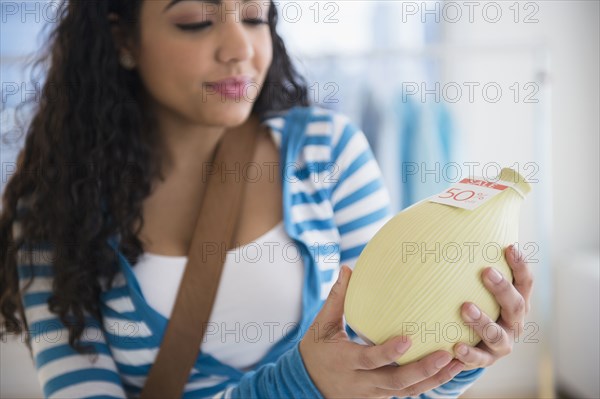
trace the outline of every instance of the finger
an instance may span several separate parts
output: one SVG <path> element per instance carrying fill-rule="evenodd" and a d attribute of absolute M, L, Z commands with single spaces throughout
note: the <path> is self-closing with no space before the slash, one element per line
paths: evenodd
<path fill-rule="evenodd" d="M 330 337 L 338 331 L 344 329 L 343 318 L 345 296 L 352 271 L 348 266 L 342 265 L 339 272 L 338 279 L 332 287 L 324 304 L 321 310 L 315 319 L 313 326 L 317 328 L 319 338 Z"/>
<path fill-rule="evenodd" d="M 432 376 L 422 381 L 400 390 L 387 390 L 375 387 L 376 394 L 384 396 L 389 395 L 387 396 L 395 395 L 401 397 L 409 396 L 410 397 L 419 395 L 446 383 L 451 380 L 461 371 L 465 368 L 465 365 L 457 359 L 453 359 L 449 364 L 444 367 L 438 372 Z"/>
<path fill-rule="evenodd" d="M 465 324 L 471 327 L 474 331 L 482 340 L 489 349 L 495 354 L 504 356 L 512 351 L 512 346 L 508 335 L 505 328 L 492 320 L 489 316 L 480 310 L 477 306 L 470 302 L 465 302 L 461 308 L 461 315 L 465 321 Z"/>
<path fill-rule="evenodd" d="M 411 345 L 410 338 L 403 336 L 392 338 L 380 345 L 362 345 L 354 342 L 355 348 L 347 351 L 350 359 L 350 363 L 355 370 L 370 370 L 382 367 L 390 364 L 403 355 Z M 391 366 L 396 368 L 398 366 Z"/>
<path fill-rule="evenodd" d="M 463 343 L 459 343 L 454 346 L 455 357 L 469 367 L 479 368 L 482 367 L 487 367 L 493 365 L 497 358 L 489 352 L 485 350 L 475 347 L 470 346 Z"/>
<path fill-rule="evenodd" d="M 524 298 L 512 283 L 511 283 L 496 269 L 489 267 L 484 270 L 484 283 L 487 289 L 495 296 L 496 300 L 500 306 L 500 316 L 506 325 L 520 333 L 521 325 L 526 313 L 526 303 Z"/>
<path fill-rule="evenodd" d="M 373 386 L 384 389 L 395 390 L 401 390 L 433 376 L 449 363 L 452 359 L 452 355 L 445 351 L 437 351 L 419 360 L 400 366 L 388 366 L 373 370 L 360 370 L 366 380 Z"/>
<path fill-rule="evenodd" d="M 512 245 L 507 248 L 506 258 L 512 270 L 514 282 L 514 285 L 524 298 L 526 305 L 526 313 L 529 313 L 529 306 L 531 295 L 533 288 L 533 275 L 522 253 L 518 250 L 516 246 Z"/>

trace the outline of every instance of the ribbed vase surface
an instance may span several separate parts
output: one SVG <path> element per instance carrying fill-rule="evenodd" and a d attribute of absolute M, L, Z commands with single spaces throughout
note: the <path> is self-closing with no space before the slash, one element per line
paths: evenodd
<path fill-rule="evenodd" d="M 492 266 L 500 271 L 507 280 L 512 281 L 512 274 L 504 254 L 504 248 L 518 241 L 519 218 L 521 203 L 532 188 L 519 173 L 509 168 L 503 168 L 493 183 L 507 187 L 476 208 L 471 210 L 430 201 L 430 197 L 398 213 L 387 222 L 366 245 L 356 262 L 345 298 L 345 316 L 347 324 L 369 344 L 380 344 L 392 337 L 405 334 L 410 336 L 412 344 L 409 350 L 395 361 L 400 365 L 415 361 L 436 350 L 445 350 L 453 354 L 453 346 L 459 341 L 475 346 L 481 339 L 460 316 L 461 304 L 470 300 L 495 321 L 499 316 L 500 308 L 494 297 L 483 284 L 481 273 L 485 267 Z M 491 324 L 485 331 L 492 338 L 498 333 Z M 471 194 L 457 193 L 458 201 Z M 474 187 L 474 196 L 481 195 Z"/>

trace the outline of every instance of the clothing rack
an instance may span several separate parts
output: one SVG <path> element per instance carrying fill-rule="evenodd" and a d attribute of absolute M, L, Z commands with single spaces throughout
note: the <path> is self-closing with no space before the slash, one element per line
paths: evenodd
<path fill-rule="evenodd" d="M 319 54 L 297 54 L 299 59 L 311 61 L 325 60 L 333 58 L 350 59 L 358 58 L 364 59 L 406 57 L 415 58 L 441 58 L 455 56 L 457 52 L 463 55 L 482 55 L 516 53 L 530 53 L 534 54 L 547 52 L 547 46 L 542 42 L 533 42 L 529 43 L 507 43 L 485 44 L 461 45 L 431 45 L 413 48 L 405 47 L 376 48 L 370 50 L 344 53 L 338 52 L 326 52 Z"/>

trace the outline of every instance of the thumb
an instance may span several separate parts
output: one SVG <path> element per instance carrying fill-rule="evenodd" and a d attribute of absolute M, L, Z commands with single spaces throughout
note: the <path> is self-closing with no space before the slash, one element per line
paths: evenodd
<path fill-rule="evenodd" d="M 319 330 L 329 336 L 332 328 L 338 328 L 343 329 L 343 323 L 344 305 L 346 293 L 352 271 L 348 266 L 343 265 L 340 269 L 337 281 L 332 287 L 321 310 L 315 320 L 319 323 Z"/>

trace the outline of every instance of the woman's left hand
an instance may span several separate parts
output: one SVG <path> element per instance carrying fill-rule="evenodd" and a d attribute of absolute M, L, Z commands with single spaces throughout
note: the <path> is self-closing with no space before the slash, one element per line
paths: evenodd
<path fill-rule="evenodd" d="M 511 353 L 515 342 L 522 333 L 524 328 L 524 319 L 530 308 L 530 300 L 533 284 L 533 276 L 527 264 L 518 250 L 513 251 L 512 245 L 505 249 L 506 259 L 513 272 L 514 283 L 507 280 L 498 272 L 499 280 L 494 279 L 495 269 L 488 267 L 483 272 L 483 280 L 485 285 L 495 297 L 500 307 L 500 318 L 495 322 L 471 302 L 465 302 L 461 309 L 462 319 L 483 339 L 474 347 L 461 343 L 454 346 L 455 357 L 467 366 L 462 371 L 491 366 L 499 359 Z M 474 317 L 470 316 L 471 307 L 475 308 Z M 461 354 L 461 348 L 467 349 Z"/>

